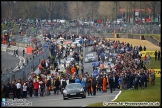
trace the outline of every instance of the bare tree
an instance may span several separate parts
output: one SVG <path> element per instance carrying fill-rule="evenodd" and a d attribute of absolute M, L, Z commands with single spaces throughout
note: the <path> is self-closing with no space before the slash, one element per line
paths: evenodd
<path fill-rule="evenodd" d="M 113 3 L 114 2 L 107 1 L 109 2 L 105 1 L 101 1 L 99 5 L 99 7 L 98 11 L 101 15 L 101 17 L 105 19 L 109 18 L 110 20 L 114 20 L 114 15 L 115 11 L 114 13 L 115 9 Z"/>

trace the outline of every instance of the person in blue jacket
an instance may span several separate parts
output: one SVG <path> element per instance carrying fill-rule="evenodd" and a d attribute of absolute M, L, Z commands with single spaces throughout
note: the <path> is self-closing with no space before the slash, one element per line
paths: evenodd
<path fill-rule="evenodd" d="M 76 76 L 75 83 L 81 83 L 81 80 L 77 77 Z"/>
<path fill-rule="evenodd" d="M 82 78 L 81 83 L 84 89 L 86 86 L 86 79 Z"/>
<path fill-rule="evenodd" d="M 145 78 L 143 74 L 140 75 L 141 88 L 142 89 L 144 89 L 144 86 Z"/>
<path fill-rule="evenodd" d="M 100 62 L 95 62 L 96 67 L 99 67 L 100 66 Z"/>
<path fill-rule="evenodd" d="M 96 78 L 99 74 L 98 70 L 97 69 L 96 67 L 95 70 L 93 72 L 93 76 Z"/>
<path fill-rule="evenodd" d="M 122 76 L 120 76 L 118 80 L 118 83 L 120 87 L 120 90 L 122 90 Z"/>
<path fill-rule="evenodd" d="M 94 62 L 92 62 L 93 70 L 93 72 L 96 66 L 96 63 Z"/>

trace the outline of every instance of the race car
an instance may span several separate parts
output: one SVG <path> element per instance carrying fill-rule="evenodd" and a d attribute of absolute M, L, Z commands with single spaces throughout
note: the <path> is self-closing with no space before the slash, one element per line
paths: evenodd
<path fill-rule="evenodd" d="M 93 54 L 87 54 L 85 57 L 85 63 L 94 62 L 95 60 L 95 58 Z"/>

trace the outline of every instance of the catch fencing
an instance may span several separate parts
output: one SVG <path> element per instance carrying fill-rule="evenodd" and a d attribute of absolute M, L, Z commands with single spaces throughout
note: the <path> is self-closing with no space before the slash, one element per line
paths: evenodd
<path fill-rule="evenodd" d="M 45 49 L 43 54 L 38 55 L 26 65 L 21 69 L 18 70 L 14 72 L 12 71 L 13 72 L 9 72 L 1 73 L 1 84 L 2 86 L 7 83 L 12 81 L 14 79 L 19 79 L 26 80 L 30 73 L 32 69 L 36 69 L 40 63 L 42 59 L 46 59 L 48 58 L 50 53 L 49 54 L 49 49 Z"/>

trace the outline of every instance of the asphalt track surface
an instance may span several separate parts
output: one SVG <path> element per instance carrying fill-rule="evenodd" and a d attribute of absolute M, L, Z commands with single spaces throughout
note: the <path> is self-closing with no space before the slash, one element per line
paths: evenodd
<path fill-rule="evenodd" d="M 119 92 L 119 90 L 112 91 L 114 92 L 112 93 L 111 94 L 109 88 L 108 91 L 105 93 L 97 91 L 96 96 L 88 96 L 88 95 L 87 93 L 87 97 L 83 99 L 81 98 L 74 98 L 70 99 L 70 98 L 67 100 L 63 100 L 63 96 L 62 94 L 56 95 L 53 94 L 53 92 L 52 90 L 50 96 L 39 97 L 37 98 L 33 96 L 32 98 L 28 97 L 27 100 L 27 102 L 32 102 L 32 106 L 54 106 L 52 107 L 57 106 L 74 106 L 83 107 L 93 103 L 102 102 L 107 101 L 105 102 L 109 102 L 114 99 Z M 91 75 L 93 70 L 92 67 L 92 63 L 84 63 L 84 68 L 86 73 L 87 72 Z M 92 47 L 88 47 L 84 49 L 85 53 L 84 53 L 85 55 L 90 53 L 92 52 L 89 52 L 91 48 Z M 93 54 L 96 54 L 94 51 Z"/>
<path fill-rule="evenodd" d="M 20 61 L 21 60 L 17 57 L 12 56 L 13 54 L 13 50 L 11 50 L 7 49 L 7 52 L 1 51 L 1 69 L 3 73 L 8 71 L 3 69 L 8 68 L 8 70 L 9 72 L 15 69 L 17 65 Z M 23 55 L 22 51 L 19 51 L 19 54 L 18 52 L 19 56 L 23 56 Z M 27 54 L 25 54 L 24 58 L 30 56 Z M 13 69 L 10 69 L 11 68 Z"/>
<path fill-rule="evenodd" d="M 3 69 L 11 67 L 13 71 L 14 67 L 15 69 L 17 65 L 18 62 L 19 64 L 19 60 L 20 61 L 18 57 L 14 57 L 10 54 L 6 53 L 8 52 L 1 51 L 1 66 L 2 72 L 4 72 L 8 71 Z M 9 69 L 9 71 L 10 71 L 10 70 Z"/>

